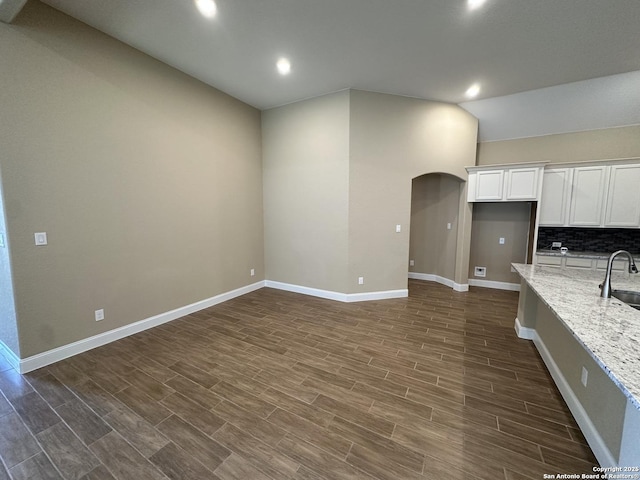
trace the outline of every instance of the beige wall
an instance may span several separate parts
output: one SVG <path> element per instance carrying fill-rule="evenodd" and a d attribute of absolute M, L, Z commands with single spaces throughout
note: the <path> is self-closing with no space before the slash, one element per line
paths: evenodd
<path fill-rule="evenodd" d="M 430 172 L 444 172 L 466 179 L 465 166 L 474 163 L 478 120 L 457 106 L 389 95 L 351 90 L 336 93 L 263 112 L 264 205 L 265 209 L 265 251 L 268 280 L 343 293 L 358 293 L 404 289 L 407 284 L 412 178 Z M 470 220 L 465 216 L 466 228 L 470 232 Z M 468 258 L 461 249 L 459 256 L 463 261 Z M 396 224 L 403 226 L 400 233 L 395 232 Z M 358 285 L 359 276 L 364 277 L 364 285 Z"/>
<path fill-rule="evenodd" d="M 265 256 L 267 276 L 269 280 L 330 291 L 345 292 L 348 253 L 349 157 L 349 91 L 337 93 L 265 111 L 262 116 L 264 180 Z"/>
<path fill-rule="evenodd" d="M 594 160 L 640 157 L 640 125 L 606 129 L 509 140 L 503 141 L 486 142 L 478 144 L 478 165 L 485 165 L 513 163 L 547 161 L 551 163 L 561 163 Z"/>
<path fill-rule="evenodd" d="M 0 24 L 0 106 L 1 164 L 8 232 L 10 239 L 21 357 L 26 357 L 210 297 L 264 279 L 260 112 L 199 82 L 40 3 L 31 1 L 12 25 Z M 49 246 L 34 247 L 34 232 L 47 231 Z M 104 307 L 106 319 L 95 323 L 94 310 Z M 249 277 L 249 268 L 256 268 L 256 277 Z"/>
<path fill-rule="evenodd" d="M 472 223 L 469 274 L 469 279 L 485 280 L 518 284 L 520 282 L 518 274 L 511 272 L 511 263 L 526 263 L 526 257 L 529 227 L 530 211 L 530 204 L 526 202 L 505 202 L 501 203 L 473 203 L 473 219 Z M 487 277 L 474 277 L 474 266 L 483 266 L 487 268 Z M 499 237 L 504 237 L 506 242 L 502 245 L 499 244 Z"/>
<path fill-rule="evenodd" d="M 351 94 L 349 196 L 349 293 L 392 290 L 406 288 L 409 253 L 409 228 L 411 213 L 411 182 L 413 178 L 428 173 L 446 173 L 467 180 L 465 166 L 474 164 L 477 134 L 477 119 L 458 106 L 404 97 L 353 90 Z M 458 236 L 462 238 L 470 227 L 468 216 L 463 214 L 459 224 Z M 456 262 L 466 264 L 465 252 L 469 247 L 460 250 Z M 365 276 L 365 285 L 357 285 L 358 276 Z M 394 227 L 398 224 L 402 225 L 402 232 L 397 234 Z M 466 277 L 456 282 L 466 283 Z"/>
<path fill-rule="evenodd" d="M 619 457 L 627 401 L 626 397 L 591 356 L 528 285 L 523 281 L 522 286 L 525 297 L 521 294 L 519 310 L 529 316 L 523 322 L 529 328 L 534 328 L 550 354 L 564 378 L 584 409 L 609 450 L 615 458 Z M 581 384 L 582 366 L 588 369 L 588 380 L 586 388 Z M 532 304 L 523 307 L 522 303 Z"/>
<path fill-rule="evenodd" d="M 410 243 L 409 258 L 414 260 L 415 266 L 409 266 L 409 272 L 430 274 L 440 276 L 450 280 L 454 280 L 456 259 L 458 226 L 459 202 L 461 187 L 461 180 L 452 176 L 440 174 L 428 174 L 413 179 L 412 186 Z M 451 223 L 451 229 L 447 229 L 447 223 Z"/>

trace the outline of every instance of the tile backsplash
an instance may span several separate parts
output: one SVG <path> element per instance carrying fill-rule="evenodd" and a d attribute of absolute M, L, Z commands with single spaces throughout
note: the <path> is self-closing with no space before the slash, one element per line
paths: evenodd
<path fill-rule="evenodd" d="M 571 251 L 579 251 L 605 253 L 611 253 L 619 249 L 627 250 L 631 253 L 636 254 L 640 254 L 640 229 L 588 228 L 564 227 L 540 227 L 538 231 L 538 236 L 537 249 L 550 249 L 552 242 L 562 242 L 562 246 L 567 248 Z"/>

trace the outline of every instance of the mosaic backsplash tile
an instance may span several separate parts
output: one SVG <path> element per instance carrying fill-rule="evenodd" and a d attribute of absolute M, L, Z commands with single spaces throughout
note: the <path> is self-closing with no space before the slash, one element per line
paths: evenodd
<path fill-rule="evenodd" d="M 640 229 L 587 228 L 565 227 L 540 227 L 538 231 L 538 236 L 537 249 L 550 249 L 552 242 L 562 242 L 562 246 L 567 248 L 571 251 L 578 252 L 582 251 L 589 252 L 610 253 L 619 249 L 627 250 L 633 254 L 640 254 Z"/>

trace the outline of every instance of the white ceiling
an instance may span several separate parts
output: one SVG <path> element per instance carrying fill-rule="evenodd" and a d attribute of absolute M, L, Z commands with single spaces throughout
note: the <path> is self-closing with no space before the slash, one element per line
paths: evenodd
<path fill-rule="evenodd" d="M 218 15 L 210 21 L 199 15 L 192 0 L 42 0 L 48 4 L 255 107 L 264 109 L 347 88 L 361 89 L 456 103 L 465 101 L 464 92 L 473 81 L 482 83 L 480 98 L 494 97 L 640 69 L 640 0 L 489 0 L 480 10 L 468 11 L 465 0 L 218 0 Z M 290 57 L 293 73 L 283 78 L 274 69 L 279 56 Z"/>

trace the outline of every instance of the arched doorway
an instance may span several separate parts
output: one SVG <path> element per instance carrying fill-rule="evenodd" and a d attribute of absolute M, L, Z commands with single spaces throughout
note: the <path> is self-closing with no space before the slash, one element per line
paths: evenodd
<path fill-rule="evenodd" d="M 452 175 L 440 173 L 428 173 L 412 179 L 411 212 L 411 225 L 409 251 L 409 278 L 419 279 L 439 282 L 461 291 L 468 290 L 467 278 L 460 278 L 459 272 L 464 270 L 465 258 L 468 265 L 468 248 L 465 244 L 465 229 L 469 228 L 464 218 L 461 223 L 461 214 L 464 215 L 466 207 L 466 182 Z"/>

